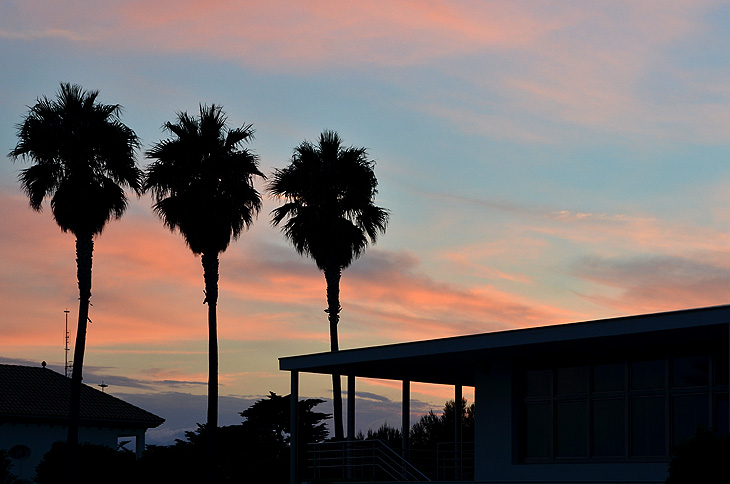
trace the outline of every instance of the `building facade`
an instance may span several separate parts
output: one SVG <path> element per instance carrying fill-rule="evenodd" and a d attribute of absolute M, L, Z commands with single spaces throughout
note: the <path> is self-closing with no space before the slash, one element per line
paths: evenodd
<path fill-rule="evenodd" d="M 673 445 L 692 436 L 700 425 L 727 434 L 730 411 L 728 397 L 730 305 L 516 330 L 284 358 L 280 359 L 280 368 L 292 372 L 292 391 L 298 390 L 298 372 L 348 375 L 354 384 L 356 377 L 381 378 L 403 382 L 403 415 L 407 416 L 410 381 L 452 385 L 459 400 L 463 386 L 475 387 L 474 481 L 494 483 L 664 483 Z M 356 415 L 348 414 L 351 430 Z M 408 418 L 403 418 L 403 429 L 409 428 Z"/>

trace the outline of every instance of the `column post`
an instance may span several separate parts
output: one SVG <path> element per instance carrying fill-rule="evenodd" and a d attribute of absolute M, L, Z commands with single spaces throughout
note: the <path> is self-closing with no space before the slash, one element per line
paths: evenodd
<path fill-rule="evenodd" d="M 462 410 L 463 388 L 461 384 L 455 385 L 454 408 L 455 415 L 454 422 L 454 435 L 455 443 L 454 452 L 455 480 L 461 480 L 461 470 L 462 434 L 462 424 L 463 414 Z"/>
<path fill-rule="evenodd" d="M 145 449 L 145 435 L 146 429 L 141 429 L 137 431 L 135 438 L 136 442 L 135 449 L 137 459 L 141 458 Z"/>
<path fill-rule="evenodd" d="M 298 410 L 299 386 L 298 371 L 293 370 L 291 374 L 290 412 L 290 484 L 297 484 L 298 480 L 298 455 L 299 451 L 298 432 Z"/>
<path fill-rule="evenodd" d="M 347 439 L 349 441 L 355 441 L 355 398 L 356 394 L 355 383 L 355 375 L 348 375 L 347 416 L 347 428 L 348 432 Z"/>
<path fill-rule="evenodd" d="M 410 380 L 403 380 L 402 385 L 402 424 L 401 428 L 402 434 L 402 455 L 404 459 L 408 459 L 409 455 L 410 441 L 409 437 L 410 427 Z"/>

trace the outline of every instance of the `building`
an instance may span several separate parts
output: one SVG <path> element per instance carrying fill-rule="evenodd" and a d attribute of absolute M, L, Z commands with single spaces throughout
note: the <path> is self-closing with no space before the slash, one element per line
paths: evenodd
<path fill-rule="evenodd" d="M 474 481 L 489 483 L 664 483 L 672 445 L 694 434 L 698 426 L 708 426 L 727 434 L 730 413 L 728 398 L 730 306 L 713 307 L 506 331 L 324 353 L 280 358 L 280 369 L 291 372 L 292 394 L 298 396 L 299 372 L 348 375 L 348 394 L 356 398 L 355 379 L 361 377 L 402 381 L 403 392 L 403 429 L 408 427 L 410 381 L 454 385 L 456 399 L 460 400 L 463 386 L 475 387 Z M 356 403 L 348 401 L 348 430 L 353 434 Z M 298 480 L 295 469 L 291 482 Z"/>
<path fill-rule="evenodd" d="M 12 472 L 22 479 L 30 480 L 34 475 L 36 466 L 55 441 L 66 441 L 70 397 L 71 379 L 44 367 L 35 367 L 0 364 L 0 449 L 12 450 L 15 457 Z M 138 456 L 144 451 L 146 430 L 161 425 L 164 419 L 115 397 L 83 384 L 81 394 L 79 441 L 106 445 L 116 449 L 120 437 L 132 437 L 136 442 L 136 451 Z"/>

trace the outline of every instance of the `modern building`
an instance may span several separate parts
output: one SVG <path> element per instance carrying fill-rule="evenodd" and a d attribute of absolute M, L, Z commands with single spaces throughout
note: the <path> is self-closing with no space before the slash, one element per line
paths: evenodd
<path fill-rule="evenodd" d="M 673 445 L 694 434 L 699 425 L 727 434 L 730 414 L 728 399 L 730 305 L 514 330 L 281 358 L 280 369 L 291 372 L 292 395 L 299 395 L 299 373 L 337 374 L 348 376 L 348 395 L 356 398 L 355 379 L 361 377 L 402 381 L 403 392 L 403 429 L 408 429 L 410 381 L 453 385 L 459 402 L 463 386 L 475 387 L 474 481 L 488 483 L 625 483 L 664 483 Z M 355 432 L 356 402 L 348 402 L 348 425 L 350 436 Z M 292 482 L 297 482 L 297 463 L 293 461 Z"/>
<path fill-rule="evenodd" d="M 0 449 L 10 450 L 14 466 L 12 472 L 22 479 L 30 480 L 34 475 L 36 466 L 55 441 L 66 441 L 70 397 L 71 379 L 47 368 L 0 364 Z M 138 456 L 144 451 L 146 430 L 161 425 L 164 419 L 115 397 L 86 385 L 82 385 L 80 415 L 79 441 L 105 445 L 116 449 L 120 437 L 132 437 L 136 442 L 136 451 Z"/>

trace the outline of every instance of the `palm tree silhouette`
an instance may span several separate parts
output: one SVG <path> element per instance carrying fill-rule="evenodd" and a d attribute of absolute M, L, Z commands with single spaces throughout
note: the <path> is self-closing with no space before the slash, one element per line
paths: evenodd
<path fill-rule="evenodd" d="M 31 160 L 34 165 L 21 171 L 19 181 L 34 210 L 41 212 L 45 198 L 49 198 L 54 219 L 64 232 L 71 232 L 76 238 L 77 272 L 79 292 L 78 324 L 74 351 L 68 435 L 68 444 L 73 457 L 77 446 L 82 374 L 91 288 L 93 237 L 101 233 L 106 223 L 122 216 L 127 206 L 124 187 L 129 187 L 139 195 L 141 191 L 142 173 L 136 164 L 135 151 L 140 146 L 136 134 L 119 120 L 121 106 L 96 103 L 99 91 L 84 91 L 80 86 L 62 83 L 55 99 L 39 98 L 18 128 L 18 144 L 8 155 L 15 161 L 18 157 Z M 75 459 L 71 458 L 69 480 L 73 477 Z"/>
<path fill-rule="evenodd" d="M 209 471 L 214 474 L 215 435 L 218 424 L 218 380 L 217 307 L 219 270 L 219 254 L 226 250 L 232 239 L 236 239 L 250 226 L 261 207 L 261 196 L 253 185 L 253 175 L 264 177 L 258 168 L 258 157 L 248 149 L 240 148 L 241 143 L 252 141 L 254 132 L 251 124 L 235 129 L 226 128 L 227 119 L 220 107 L 214 104 L 209 107 L 201 105 L 199 117 L 193 117 L 184 112 L 178 113 L 176 123 L 166 122 L 164 127 L 174 138 L 161 141 L 146 152 L 147 157 L 154 160 L 147 168 L 144 188 L 151 191 L 155 201 L 154 210 L 171 231 L 178 230 L 193 253 L 201 255 L 205 287 L 205 301 L 208 306 L 209 350 L 209 365 L 207 429 L 210 440 Z"/>
<path fill-rule="evenodd" d="M 318 145 L 305 141 L 295 148 L 289 167 L 276 171 L 267 188 L 273 195 L 284 198 L 285 203 L 272 212 L 272 224 L 277 226 L 284 222 L 282 230 L 299 254 L 311 257 L 324 274 L 327 286 L 327 296 L 331 351 L 335 352 L 339 350 L 337 330 L 341 308 L 339 301 L 339 285 L 342 271 L 363 253 L 369 243 L 375 243 L 378 234 L 385 231 L 389 215 L 388 211 L 372 204 L 377 193 L 377 181 L 373 169 L 375 163 L 367 158 L 365 148 L 343 147 L 341 137 L 335 131 L 324 131 L 320 136 Z M 333 375 L 333 413 L 335 422 L 335 439 L 340 440 L 344 438 L 342 415 L 341 384 L 339 375 Z"/>

